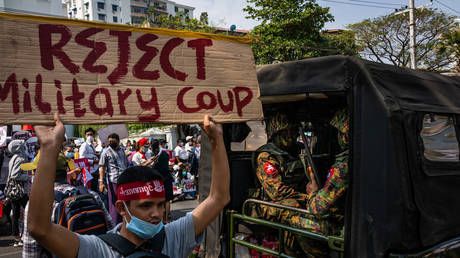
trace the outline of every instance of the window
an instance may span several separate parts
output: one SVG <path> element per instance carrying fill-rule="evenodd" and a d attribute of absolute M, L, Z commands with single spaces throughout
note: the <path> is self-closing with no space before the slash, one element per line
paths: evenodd
<path fill-rule="evenodd" d="M 98 14 L 98 18 L 100 21 L 104 21 L 105 22 L 106 18 L 105 20 L 106 16 L 105 14 Z"/>
<path fill-rule="evenodd" d="M 112 5 L 112 10 L 113 12 L 117 12 L 118 8 L 118 6 L 116 5 Z"/>
<path fill-rule="evenodd" d="M 97 8 L 100 9 L 105 9 L 105 3 L 98 2 L 97 4 Z"/>
<path fill-rule="evenodd" d="M 115 16 L 113 16 L 113 22 L 118 23 L 118 18 Z"/>
<path fill-rule="evenodd" d="M 187 14 L 189 13 L 189 9 L 184 9 L 184 13 Z"/>
<path fill-rule="evenodd" d="M 86 20 L 89 20 L 89 14 L 86 14 L 85 17 Z"/>
<path fill-rule="evenodd" d="M 430 114 L 426 114 L 423 119 L 423 127 L 420 133 L 420 135 L 423 141 L 425 158 L 430 161 L 441 162 L 459 162 L 459 147 L 453 117 L 449 116 Z"/>
<path fill-rule="evenodd" d="M 175 12 L 178 12 L 179 10 L 177 6 L 175 6 L 174 10 L 175 8 Z"/>

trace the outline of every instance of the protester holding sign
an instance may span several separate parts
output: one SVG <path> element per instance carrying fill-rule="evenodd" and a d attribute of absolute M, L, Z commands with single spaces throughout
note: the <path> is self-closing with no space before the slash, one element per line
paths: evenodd
<path fill-rule="evenodd" d="M 117 181 L 120 175 L 128 166 L 128 162 L 123 149 L 119 145 L 120 142 L 118 134 L 113 133 L 108 136 L 109 147 L 104 150 L 101 156 L 99 163 L 99 176 L 95 178 L 99 178 L 99 189 L 102 193 L 107 191 L 108 196 L 109 212 L 112 217 L 113 221 L 117 223 L 121 222 L 121 218 L 117 212 L 115 207 L 115 203 L 117 199 L 116 191 Z M 104 184 L 104 177 L 106 180 L 107 190 Z M 105 172 L 106 174 L 105 178 L 104 176 Z"/>
<path fill-rule="evenodd" d="M 162 219 L 164 208 L 164 189 L 163 180 L 156 170 L 146 167 L 132 167 L 120 175 L 117 187 L 118 200 L 116 204 L 117 210 L 124 219 L 111 233 L 111 237 L 120 238 L 132 246 L 135 251 L 151 252 L 152 248 L 150 240 L 162 244 L 161 253 L 171 257 L 187 257 L 192 251 L 203 239 L 203 231 L 218 215 L 230 200 L 230 172 L 221 127 L 216 125 L 209 116 L 205 116 L 203 129 L 210 139 L 212 154 L 212 180 L 209 196 L 193 212 L 178 220 L 163 226 Z M 64 137 L 65 128 L 56 113 L 55 117 L 56 125 L 51 127 L 39 126 L 35 127 L 42 147 L 43 154 L 39 161 L 36 178 L 33 183 L 28 216 L 28 227 L 31 234 L 39 243 L 59 257 L 114 257 L 122 257 L 115 247 L 111 247 L 102 239 L 95 236 L 83 236 L 51 223 L 51 208 L 54 194 L 53 189 L 57 156 Z M 155 240 L 157 233 L 160 238 Z M 124 247 L 120 245 L 118 250 Z"/>
<path fill-rule="evenodd" d="M 85 130 L 85 133 L 86 141 L 82 143 L 79 149 L 79 153 L 78 158 L 86 158 L 88 161 L 91 167 L 89 172 L 91 173 L 94 178 L 98 178 L 98 165 L 99 159 L 96 153 L 96 151 L 94 145 L 94 138 L 95 130 L 90 127 Z M 96 191 L 98 190 L 98 184 L 96 181 L 92 181 L 94 182 L 91 182 L 91 190 Z"/>
<path fill-rule="evenodd" d="M 55 199 L 57 195 L 66 195 L 73 191 L 77 191 L 77 187 L 70 184 L 66 181 L 67 177 L 67 173 L 69 161 L 63 154 L 59 154 L 56 164 L 55 178 L 54 183 L 54 196 L 53 200 L 51 221 L 58 221 L 58 219 L 54 217 L 56 213 L 56 209 L 59 205 L 59 201 Z M 50 257 L 48 251 L 41 246 L 29 233 L 27 224 L 29 204 L 25 207 L 24 228 L 24 245 L 23 249 L 22 256 L 27 258 L 32 257 Z M 103 210 L 105 219 L 108 227 L 110 230 L 114 226 L 111 218 L 102 201 L 97 193 L 92 191 L 88 191 L 97 202 Z M 37 167 L 37 161 L 31 163 L 25 164 L 30 170 L 35 170 Z M 40 155 L 35 158 L 40 160 Z"/>

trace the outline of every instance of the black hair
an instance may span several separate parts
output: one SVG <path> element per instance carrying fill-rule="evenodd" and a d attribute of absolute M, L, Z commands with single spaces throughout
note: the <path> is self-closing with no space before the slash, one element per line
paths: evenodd
<path fill-rule="evenodd" d="M 151 143 L 151 145 L 152 149 L 156 149 L 159 148 L 159 144 L 160 144 L 158 140 L 154 139 Z"/>
<path fill-rule="evenodd" d="M 161 175 L 156 169 L 144 166 L 135 166 L 128 168 L 122 172 L 118 179 L 117 184 L 117 186 L 128 183 L 140 181 L 145 182 L 153 180 L 162 180 L 163 182 L 163 178 Z"/>
<path fill-rule="evenodd" d="M 119 139 L 119 135 L 115 133 L 113 133 L 109 135 L 108 138 L 108 139 L 112 138 L 110 139 L 116 139 L 117 141 L 121 140 Z"/>
<path fill-rule="evenodd" d="M 90 127 L 85 130 L 85 134 L 89 132 L 93 132 L 91 133 L 95 134 L 95 130 L 92 128 Z"/>
<path fill-rule="evenodd" d="M 167 143 L 167 141 L 163 139 L 162 138 L 159 142 L 161 146 L 162 145 L 166 143 Z"/>

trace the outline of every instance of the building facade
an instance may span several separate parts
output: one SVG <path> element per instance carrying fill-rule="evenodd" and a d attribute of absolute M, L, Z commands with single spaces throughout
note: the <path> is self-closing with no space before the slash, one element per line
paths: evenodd
<path fill-rule="evenodd" d="M 77 19 L 102 22 L 122 24 L 126 24 L 131 22 L 131 8 L 129 0 L 67 0 L 65 1 L 67 12 L 67 17 L 73 19 Z"/>
<path fill-rule="evenodd" d="M 0 0 L 0 12 L 21 13 L 26 14 L 39 15 L 61 17 L 66 17 L 65 9 L 63 7 L 62 0 Z"/>
<path fill-rule="evenodd" d="M 149 9 L 153 10 L 156 15 L 170 15 L 175 16 L 180 13 L 192 19 L 194 17 L 193 15 L 194 7 L 178 4 L 176 2 L 167 0 L 131 0 L 131 24 L 136 25 L 141 25 L 145 19 L 149 16 Z"/>
<path fill-rule="evenodd" d="M 182 13 L 190 18 L 193 18 L 194 7 L 187 6 L 178 4 L 172 1 L 166 0 L 65 0 L 66 12 L 68 18 L 113 23 L 124 24 L 141 25 L 149 16 L 149 9 L 154 11 L 156 15 L 175 15 L 179 13 Z"/>

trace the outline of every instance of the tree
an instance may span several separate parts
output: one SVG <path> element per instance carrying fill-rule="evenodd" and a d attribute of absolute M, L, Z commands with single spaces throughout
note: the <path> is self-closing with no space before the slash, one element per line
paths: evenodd
<path fill-rule="evenodd" d="M 170 15 L 160 14 L 153 5 L 148 10 L 149 16 L 144 23 L 144 25 L 160 28 L 165 28 L 179 30 L 183 30 L 199 32 L 205 32 L 210 33 L 214 30 L 209 26 L 208 21 L 208 16 L 207 12 L 201 13 L 199 20 L 195 18 L 191 19 L 182 12 L 178 12 L 176 16 Z"/>
<path fill-rule="evenodd" d="M 370 60 L 383 63 L 389 63 L 397 66 L 408 67 L 410 63 L 410 52 L 408 15 L 393 15 L 391 14 L 373 19 L 367 19 L 358 23 L 349 25 L 348 28 L 355 32 L 358 43 L 362 45 L 364 49 L 362 53 L 363 57 Z M 434 9 L 416 9 L 415 13 L 416 21 L 416 45 L 417 67 L 435 71 L 444 69 L 451 64 L 450 53 L 447 51 L 443 53 L 437 50 L 436 46 L 441 35 L 447 33 L 454 18 Z"/>
<path fill-rule="evenodd" d="M 439 51 L 442 56 L 446 53 L 447 53 L 452 61 L 455 65 L 452 70 L 457 73 L 460 72 L 460 29 L 455 29 L 451 31 L 442 35 L 438 44 L 438 51 Z"/>
<path fill-rule="evenodd" d="M 250 5 L 242 9 L 249 15 L 245 18 L 255 19 L 261 21 L 261 24 L 255 27 L 251 34 L 253 40 L 252 47 L 257 65 L 271 63 L 278 61 L 290 61 L 319 56 L 335 54 L 357 53 L 351 49 L 344 52 L 332 43 L 339 42 L 343 35 L 324 35 L 321 32 L 326 22 L 333 21 L 333 17 L 329 12 L 329 8 L 324 8 L 320 6 L 313 0 L 246 0 Z"/>

